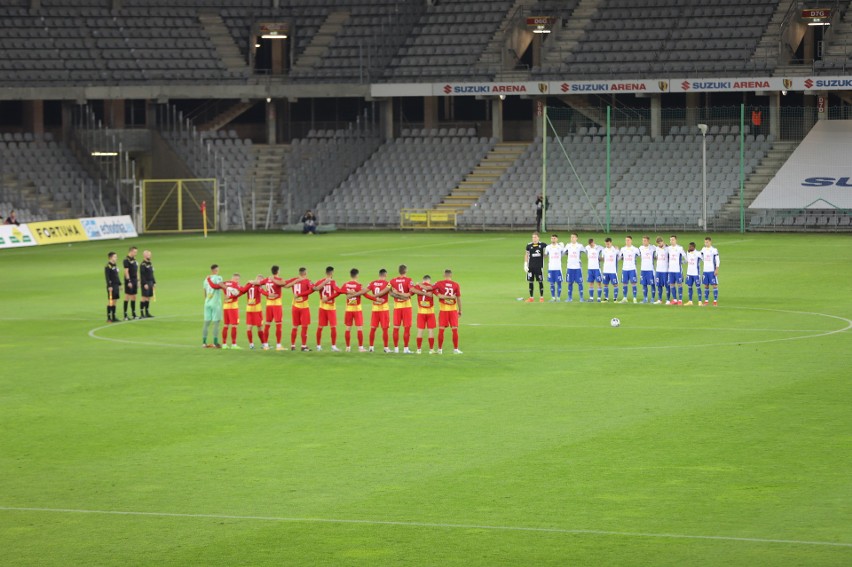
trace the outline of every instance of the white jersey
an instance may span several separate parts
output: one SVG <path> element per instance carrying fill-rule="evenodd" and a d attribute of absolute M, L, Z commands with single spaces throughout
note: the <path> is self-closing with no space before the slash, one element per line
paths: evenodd
<path fill-rule="evenodd" d="M 670 245 L 668 248 L 668 271 L 671 273 L 680 273 L 682 269 L 682 261 L 685 257 L 685 252 L 682 246 L 678 245 Z"/>
<path fill-rule="evenodd" d="M 545 253 L 548 258 L 548 270 L 562 272 L 562 257 L 564 248 L 560 242 L 556 244 L 550 244 L 545 247 Z"/>
<path fill-rule="evenodd" d="M 687 260 L 687 269 L 686 276 L 699 276 L 699 262 L 701 258 L 701 253 L 696 250 L 691 252 L 687 252 L 686 256 Z"/>
<path fill-rule="evenodd" d="M 640 250 L 634 246 L 626 247 L 620 249 L 619 255 L 622 260 L 622 271 L 636 271 L 636 261 L 640 254 Z"/>
<path fill-rule="evenodd" d="M 602 248 L 597 246 L 586 246 L 585 249 L 587 257 L 587 268 L 590 270 L 600 270 L 600 257 L 602 252 Z"/>
<path fill-rule="evenodd" d="M 579 243 L 570 243 L 566 245 L 565 244 L 564 253 L 567 257 L 567 269 L 570 270 L 582 269 L 581 264 L 580 255 L 586 252 L 585 247 Z"/>
<path fill-rule="evenodd" d="M 704 273 L 713 272 L 719 267 L 719 254 L 717 248 L 710 246 L 712 247 L 704 247 L 701 252 Z"/>
<path fill-rule="evenodd" d="M 602 253 L 604 262 L 603 269 L 603 273 L 609 274 L 613 274 L 617 273 L 617 262 L 619 255 L 619 249 L 613 246 L 614 247 L 604 248 Z"/>
<path fill-rule="evenodd" d="M 641 271 L 654 271 L 654 265 L 653 263 L 655 255 L 655 247 L 650 245 L 647 246 L 643 245 L 639 247 L 639 251 L 641 259 Z"/>
<path fill-rule="evenodd" d="M 657 246 L 655 250 L 656 258 L 656 273 L 664 273 L 668 272 L 668 247 L 664 246 L 662 247 Z"/>

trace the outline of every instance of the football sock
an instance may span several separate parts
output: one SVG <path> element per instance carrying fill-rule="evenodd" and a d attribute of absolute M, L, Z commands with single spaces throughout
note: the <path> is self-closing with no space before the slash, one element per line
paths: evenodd
<path fill-rule="evenodd" d="M 550 289 L 551 297 L 554 298 L 556 297 L 555 293 L 556 289 L 555 283 L 550 283 Z"/>
<path fill-rule="evenodd" d="M 219 325 L 219 321 L 214 321 L 213 324 L 212 336 L 213 338 L 214 344 L 218 344 L 219 340 L 218 341 Z"/>
<path fill-rule="evenodd" d="M 393 331 L 393 339 L 394 347 L 398 347 L 399 345 L 399 327 L 395 327 Z"/>
<path fill-rule="evenodd" d="M 130 301 L 132 316 L 135 317 L 136 315 L 136 302 L 135 300 L 131 300 L 131 303 Z"/>
<path fill-rule="evenodd" d="M 678 299 L 681 300 L 683 299 L 683 286 L 678 286 Z"/>
<path fill-rule="evenodd" d="M 407 348 L 409 344 L 410 340 L 410 337 L 411 333 L 410 328 L 406 327 L 405 329 L 404 327 L 403 338 L 403 346 Z"/>
<path fill-rule="evenodd" d="M 386 349 L 389 345 L 389 332 L 387 328 L 383 328 L 383 344 Z"/>
<path fill-rule="evenodd" d="M 704 297 L 705 301 L 709 300 L 710 289 L 708 286 L 706 289 L 705 287 Z"/>
<path fill-rule="evenodd" d="M 452 336 L 453 344 L 455 349 L 458 349 L 459 344 L 459 340 L 458 329 L 454 327 L 452 329 Z"/>
<path fill-rule="evenodd" d="M 714 302 L 718 300 L 718 288 L 714 288 L 713 291 Z"/>
<path fill-rule="evenodd" d="M 589 296 L 590 300 L 593 300 L 594 298 L 594 288 L 591 288 L 590 286 L 589 292 Z"/>
<path fill-rule="evenodd" d="M 351 331 L 347 329 L 345 332 L 345 343 L 346 347 L 350 347 L 351 341 Z"/>
<path fill-rule="evenodd" d="M 534 294 L 534 283 L 530 282 L 529 285 L 529 294 L 530 298 L 532 298 Z"/>
<path fill-rule="evenodd" d="M 359 347 L 363 346 L 364 340 L 364 335 L 363 330 L 359 329 L 357 332 L 357 336 L 359 345 Z"/>
<path fill-rule="evenodd" d="M 250 344 L 253 343 L 253 332 L 250 327 L 248 328 L 247 329 L 247 337 Z M 259 339 L 261 338 L 259 334 Z"/>
<path fill-rule="evenodd" d="M 307 342 L 308 328 L 307 326 L 302 326 L 301 329 L 301 336 L 302 346 L 305 347 L 307 346 Z"/>
<path fill-rule="evenodd" d="M 543 297 L 544 293 L 544 286 L 543 282 L 540 281 L 539 284 L 539 293 L 540 297 Z"/>
<path fill-rule="evenodd" d="M 318 346 L 321 345 L 322 331 L 322 327 L 319 327 L 316 332 L 316 343 Z"/>
<path fill-rule="evenodd" d="M 126 299 L 123 303 L 123 309 L 124 317 L 127 317 L 127 314 L 128 302 Z"/>
<path fill-rule="evenodd" d="M 375 327 L 371 327 L 369 335 L 369 346 L 374 346 L 375 337 L 377 328 Z"/>
<path fill-rule="evenodd" d="M 434 347 L 435 340 L 434 337 L 430 337 L 428 340 L 430 349 L 433 349 Z"/>
<path fill-rule="evenodd" d="M 692 301 L 693 297 L 693 286 L 689 286 L 688 291 L 688 297 L 689 301 Z"/>
<path fill-rule="evenodd" d="M 632 293 L 634 298 L 636 298 L 638 294 L 638 287 L 637 285 L 633 285 L 632 288 Z M 626 295 L 626 290 L 625 292 L 625 297 Z"/>
<path fill-rule="evenodd" d="M 277 322 L 276 327 L 276 334 L 277 344 L 281 344 L 283 330 L 282 329 L 282 324 Z"/>
<path fill-rule="evenodd" d="M 231 340 L 232 344 L 236 344 L 237 336 L 237 326 L 235 325 L 231 327 Z"/>
<path fill-rule="evenodd" d="M 107 319 L 110 320 L 111 320 L 111 306 L 107 306 Z"/>
<path fill-rule="evenodd" d="M 222 334 L 222 343 L 227 344 L 228 327 L 227 325 L 223 327 Z"/>
<path fill-rule="evenodd" d="M 295 345 L 298 332 L 298 328 L 297 327 L 293 327 L 291 331 L 291 346 Z"/>
<path fill-rule="evenodd" d="M 627 297 L 628 291 L 628 287 L 625 283 L 623 286 L 623 294 L 626 298 Z"/>
<path fill-rule="evenodd" d="M 562 289 L 562 284 L 561 282 L 557 282 L 557 298 L 560 297 L 561 297 Z"/>
<path fill-rule="evenodd" d="M 208 334 L 208 330 L 210 325 L 210 321 L 204 321 L 202 335 L 202 340 L 203 344 L 207 343 Z"/>
<path fill-rule="evenodd" d="M 575 287 L 571 284 L 567 284 L 567 296 L 570 301 L 573 297 L 573 287 Z M 582 290 L 580 290 L 580 297 L 582 297 Z"/>
<path fill-rule="evenodd" d="M 416 342 L 417 349 L 419 350 L 422 348 L 423 338 L 421 337 L 417 337 Z"/>
<path fill-rule="evenodd" d="M 617 285 L 615 286 L 613 286 L 613 298 L 615 301 L 618 297 L 618 289 Z M 625 294 L 626 296 L 626 291 Z"/>
<path fill-rule="evenodd" d="M 598 299 L 601 299 L 602 295 L 602 288 L 598 288 L 597 290 L 598 294 Z"/>
<path fill-rule="evenodd" d="M 440 328 L 438 332 L 438 348 L 441 349 L 443 344 L 444 336 L 444 328 Z"/>
<path fill-rule="evenodd" d="M 331 327 L 330 334 L 331 332 L 331 342 L 332 346 L 335 346 L 337 341 L 337 328 L 335 327 Z"/>
<path fill-rule="evenodd" d="M 581 282 L 578 285 L 578 289 L 579 297 L 582 299 L 584 288 Z"/>
<path fill-rule="evenodd" d="M 609 287 L 606 287 L 604 290 L 604 298 L 609 299 Z"/>

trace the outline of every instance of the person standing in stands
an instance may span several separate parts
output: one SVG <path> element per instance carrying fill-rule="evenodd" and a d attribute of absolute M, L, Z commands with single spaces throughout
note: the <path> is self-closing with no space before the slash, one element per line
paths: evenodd
<path fill-rule="evenodd" d="M 535 202 L 536 214 L 536 232 L 541 232 L 542 228 L 542 222 L 544 211 L 548 208 L 546 200 L 542 195 L 538 195 L 538 196 Z"/>

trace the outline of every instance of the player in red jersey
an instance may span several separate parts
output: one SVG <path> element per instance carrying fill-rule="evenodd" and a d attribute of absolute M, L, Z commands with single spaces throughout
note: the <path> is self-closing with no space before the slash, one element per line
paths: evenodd
<path fill-rule="evenodd" d="M 308 301 L 308 297 L 313 291 L 313 285 L 307 277 L 307 272 L 306 268 L 300 267 L 298 276 L 286 281 L 283 286 L 285 288 L 291 288 L 294 296 L 291 310 L 292 316 L 291 345 L 291 350 L 296 350 L 296 340 L 299 329 L 301 327 L 302 352 L 309 352 L 310 350 L 307 344 L 308 327 L 310 324 L 310 313 Z"/>
<path fill-rule="evenodd" d="M 390 280 L 391 291 L 390 293 L 394 300 L 394 327 L 393 331 L 394 353 L 399 353 L 399 349 L 400 327 L 403 327 L 403 354 L 412 354 L 408 347 L 410 339 L 412 320 L 411 288 L 412 280 L 406 275 L 407 271 L 407 266 L 403 264 L 399 266 L 399 276 Z"/>
<path fill-rule="evenodd" d="M 353 327 L 357 328 L 357 335 L 359 352 L 367 352 L 363 345 L 364 341 L 363 328 L 363 318 L 361 300 L 361 296 L 365 293 L 366 289 L 357 281 L 359 273 L 358 269 L 354 268 L 350 270 L 350 281 L 345 283 L 341 287 L 341 292 L 346 293 L 347 295 L 344 324 L 346 328 L 345 335 L 346 352 L 350 352 L 351 348 L 351 332 Z"/>
<path fill-rule="evenodd" d="M 444 280 L 437 282 L 433 287 L 433 293 L 439 300 L 439 307 L 440 311 L 439 320 L 438 343 L 438 354 L 442 354 L 442 349 L 445 327 L 451 327 L 454 350 L 454 354 L 462 354 L 458 347 L 459 346 L 458 331 L 458 321 L 462 314 L 460 292 L 460 288 L 459 284 L 452 280 L 452 271 L 448 268 L 444 273 Z"/>
<path fill-rule="evenodd" d="M 276 326 L 276 350 L 280 351 L 287 350 L 281 345 L 282 335 L 282 322 L 283 318 L 282 297 L 282 287 L 285 282 L 278 276 L 280 268 L 276 264 L 271 267 L 271 276 L 262 282 L 261 292 L 266 298 L 266 303 L 265 324 L 262 341 L 264 350 L 269 350 L 269 336 L 271 323 L 274 322 Z"/>
<path fill-rule="evenodd" d="M 428 329 L 429 354 L 433 354 L 434 350 L 434 330 L 436 327 L 436 320 L 434 310 L 434 296 L 432 292 L 431 277 L 424 274 L 422 283 L 412 285 L 411 289 L 417 298 L 418 309 L 417 322 L 417 348 L 416 353 L 420 355 L 422 351 L 423 333 L 424 329 Z"/>
<path fill-rule="evenodd" d="M 371 325 L 369 339 L 369 352 L 374 352 L 374 342 L 377 329 L 380 325 L 383 332 L 383 341 L 385 353 L 389 353 L 389 310 L 388 295 L 391 290 L 390 284 L 387 280 L 387 270 L 383 268 L 379 272 L 379 278 L 371 282 L 367 285 L 365 296 L 373 302 L 371 314 Z"/>
<path fill-rule="evenodd" d="M 220 284 L 213 282 L 209 276 L 207 279 L 208 285 L 213 289 L 221 289 L 225 299 L 223 305 L 223 319 L 224 324 L 222 334 L 223 348 L 242 349 L 237 344 L 236 340 L 239 321 L 239 307 L 238 300 L 241 295 L 245 294 L 252 285 L 253 281 L 241 286 L 240 283 L 240 273 L 234 273 L 231 279 Z M 228 331 L 230 327 L 232 347 L 228 347 Z"/>
<path fill-rule="evenodd" d="M 341 289 L 337 287 L 333 277 L 334 268 L 328 265 L 325 277 L 315 282 L 312 290 L 320 292 L 320 301 L 318 313 L 318 327 L 316 333 L 316 351 L 322 351 L 321 340 L 324 327 L 329 326 L 331 338 L 331 351 L 340 353 L 340 349 L 336 346 L 337 334 L 337 314 L 335 302 L 336 297 L 342 293 Z"/>
<path fill-rule="evenodd" d="M 256 327 L 260 343 L 264 344 L 262 302 L 262 290 L 265 277 L 259 273 L 254 283 L 250 283 L 246 293 L 247 298 L 246 315 L 247 336 L 250 350 L 255 348 L 252 327 Z"/>

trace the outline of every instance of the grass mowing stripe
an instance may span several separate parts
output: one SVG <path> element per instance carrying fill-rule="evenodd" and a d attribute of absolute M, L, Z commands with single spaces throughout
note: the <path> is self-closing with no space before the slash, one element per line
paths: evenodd
<path fill-rule="evenodd" d="M 852 547 L 852 543 L 842 542 L 815 541 L 769 538 L 763 538 L 660 533 L 626 532 L 604 530 L 517 526 L 500 526 L 494 525 L 420 522 L 381 520 L 321 518 L 305 518 L 245 515 L 179 513 L 56 508 L 20 507 L 0 506 L 0 511 L 21 512 L 34 512 L 80 514 L 95 514 L 133 516 L 141 516 L 258 521 L 269 522 L 310 523 L 377 525 L 445 529 L 485 530 L 502 531 L 533 532 L 581 535 L 621 536 L 627 537 L 686 539 L 730 541 L 753 543 L 768 543 L 811 546 Z"/>

